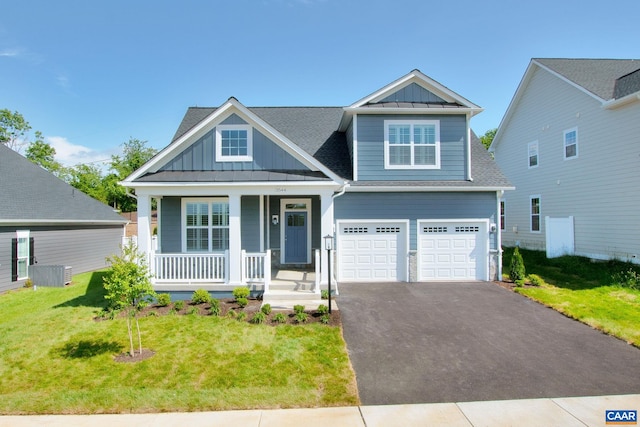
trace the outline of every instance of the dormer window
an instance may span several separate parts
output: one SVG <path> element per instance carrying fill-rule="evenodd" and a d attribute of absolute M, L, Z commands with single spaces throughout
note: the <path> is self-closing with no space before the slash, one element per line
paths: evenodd
<path fill-rule="evenodd" d="M 384 144 L 385 154 L 385 169 L 440 169 L 440 136 L 439 121 L 427 120 L 412 121 L 394 120 L 385 120 L 385 140 Z"/>
<path fill-rule="evenodd" d="M 220 162 L 235 161 L 252 161 L 252 130 L 250 125 L 219 125 L 216 129 L 216 160 Z"/>

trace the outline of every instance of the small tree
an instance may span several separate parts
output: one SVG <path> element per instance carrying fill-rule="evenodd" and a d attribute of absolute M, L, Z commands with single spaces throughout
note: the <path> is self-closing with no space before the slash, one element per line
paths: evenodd
<path fill-rule="evenodd" d="M 127 326 L 130 344 L 130 356 L 135 356 L 133 340 L 133 322 L 135 321 L 138 337 L 139 350 L 142 354 L 142 343 L 138 317 L 139 311 L 149 304 L 156 294 L 152 287 L 151 276 L 143 254 L 139 253 L 135 245 L 131 244 L 122 247 L 122 254 L 109 256 L 106 260 L 112 265 L 104 279 L 104 287 L 106 291 L 105 299 L 109 302 L 109 310 L 119 311 L 126 310 L 127 318 Z"/>
<path fill-rule="evenodd" d="M 523 259 L 518 247 L 515 247 L 511 260 L 509 277 L 513 282 L 524 280 L 526 277 L 526 271 Z"/>

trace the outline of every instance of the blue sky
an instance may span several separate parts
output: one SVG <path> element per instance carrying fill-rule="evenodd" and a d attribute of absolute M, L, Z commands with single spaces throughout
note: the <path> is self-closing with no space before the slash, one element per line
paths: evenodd
<path fill-rule="evenodd" d="M 640 58 L 640 4 L 637 0 L 605 1 L 583 0 L 489 1 L 377 0 L 208 0 L 152 1 L 22 0 L 3 3 L 0 24 L 0 107 L 18 111 L 57 148 L 59 160 L 69 164 L 107 159 L 130 137 L 148 141 L 149 145 L 160 149 L 169 143 L 188 106 L 219 106 L 232 95 L 248 106 L 347 106 L 416 68 L 486 110 L 471 121 L 477 134 L 499 125 L 531 57 L 618 58 Z"/>

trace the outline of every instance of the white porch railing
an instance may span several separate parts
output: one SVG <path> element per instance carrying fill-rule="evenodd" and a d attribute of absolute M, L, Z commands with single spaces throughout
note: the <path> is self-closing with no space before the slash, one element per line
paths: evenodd
<path fill-rule="evenodd" d="M 223 253 L 192 254 L 173 253 L 175 254 L 153 254 L 154 278 L 156 282 L 188 283 L 209 282 L 226 282 L 228 275 L 228 250 Z"/>
<path fill-rule="evenodd" d="M 269 249 L 264 253 L 248 253 L 243 250 L 242 253 L 242 283 L 264 283 L 264 293 L 268 292 L 271 278 L 271 252 Z"/>

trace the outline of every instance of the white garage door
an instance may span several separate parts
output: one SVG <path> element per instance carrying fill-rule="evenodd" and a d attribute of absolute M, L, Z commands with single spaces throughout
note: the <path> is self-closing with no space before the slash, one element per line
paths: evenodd
<path fill-rule="evenodd" d="M 488 250 L 488 235 L 485 222 L 444 222 L 418 221 L 418 280 L 426 281 L 486 280 L 486 269 Z"/>
<path fill-rule="evenodd" d="M 338 222 L 338 280 L 343 281 L 359 282 L 388 281 L 406 281 L 407 224 L 400 222 L 354 222 Z"/>

